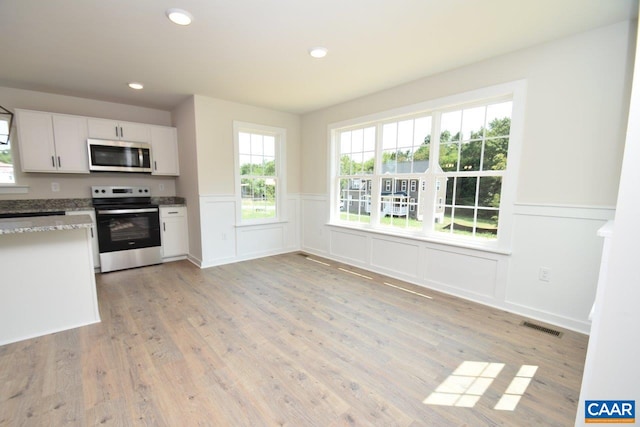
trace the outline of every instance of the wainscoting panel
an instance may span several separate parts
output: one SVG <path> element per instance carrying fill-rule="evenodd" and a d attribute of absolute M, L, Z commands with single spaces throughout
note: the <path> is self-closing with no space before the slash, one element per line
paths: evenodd
<path fill-rule="evenodd" d="M 353 263 L 358 266 L 369 265 L 367 254 L 369 253 L 368 246 L 369 246 L 368 237 L 360 233 L 356 233 L 333 229 L 330 232 L 330 240 L 331 254 L 341 260 Z"/>
<path fill-rule="evenodd" d="M 425 281 L 440 289 L 454 288 L 468 294 L 474 294 L 492 298 L 495 296 L 495 290 L 497 282 L 497 275 L 498 261 L 492 258 L 469 255 L 464 253 L 439 249 L 427 248 L 423 260 L 425 267 Z"/>
<path fill-rule="evenodd" d="M 328 205 L 326 197 L 322 196 L 305 194 L 301 196 L 300 205 L 301 203 L 301 215 L 300 219 L 301 227 L 302 240 L 308 251 L 318 254 L 328 254 L 328 245 L 329 241 L 326 226 L 328 219 Z"/>
<path fill-rule="evenodd" d="M 416 280 L 419 278 L 419 268 L 420 264 L 419 259 L 420 245 L 412 242 L 401 242 L 390 239 L 382 238 L 373 236 L 371 240 L 371 265 L 380 271 L 385 271 L 391 275 L 400 275 L 402 278 L 407 276 Z"/>
<path fill-rule="evenodd" d="M 244 227 L 239 227 L 237 231 L 238 246 L 238 257 L 242 259 L 251 258 L 265 254 L 277 253 L 284 248 L 284 224 L 276 224 L 271 225 Z"/>
<path fill-rule="evenodd" d="M 298 195 L 288 195 L 283 205 L 282 221 L 275 223 L 236 226 L 237 199 L 232 195 L 222 195 L 220 196 L 204 196 L 200 198 L 201 211 L 202 245 L 203 261 L 201 265 L 202 268 L 282 253 L 300 250 L 299 201 Z"/>
<path fill-rule="evenodd" d="M 235 258 L 236 247 L 235 226 L 235 199 L 231 196 L 201 197 L 200 201 L 201 213 L 202 267 L 207 267 L 232 262 Z"/>

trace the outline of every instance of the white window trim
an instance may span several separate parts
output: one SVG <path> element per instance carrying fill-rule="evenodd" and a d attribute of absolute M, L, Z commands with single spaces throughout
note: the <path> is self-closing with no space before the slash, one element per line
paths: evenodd
<path fill-rule="evenodd" d="M 6 183 L 7 184 L 1 184 L 0 187 L 0 194 L 27 194 L 29 190 L 29 186 Z"/>
<path fill-rule="evenodd" d="M 286 222 L 286 215 L 284 214 L 286 181 L 285 176 L 286 154 L 286 129 L 282 128 L 240 121 L 233 121 L 234 157 L 235 190 L 236 208 L 236 226 L 244 226 L 270 224 Z M 238 136 L 240 132 L 258 133 L 271 135 L 275 137 L 275 142 L 276 172 L 278 184 L 276 191 L 276 216 L 273 218 L 242 220 L 242 200 L 240 167 L 239 144 Z"/>
<path fill-rule="evenodd" d="M 357 118 L 328 124 L 328 182 L 330 206 L 329 225 L 365 230 L 402 237 L 413 237 L 420 240 L 428 240 L 461 247 L 467 247 L 495 252 L 510 253 L 511 246 L 518 173 L 520 166 L 521 150 L 524 126 L 524 113 L 526 93 L 526 80 L 520 80 L 448 96 Z M 499 234 L 498 239 L 486 242 L 476 238 L 440 233 L 433 231 L 423 231 L 418 234 L 414 232 L 405 232 L 399 229 L 391 231 L 377 226 L 377 218 L 372 214 L 371 223 L 348 223 L 341 221 L 338 212 L 336 191 L 337 187 L 336 178 L 339 152 L 336 137 L 339 132 L 352 128 L 381 123 L 395 119 L 413 117 L 420 114 L 428 114 L 436 110 L 440 112 L 462 107 L 467 108 L 475 104 L 481 105 L 503 97 L 509 97 L 513 103 L 511 119 L 510 139 L 508 153 L 508 167 L 504 175 L 499 213 Z M 432 135 L 440 130 L 432 125 Z M 425 218 L 427 213 L 431 209 L 425 209 Z"/>

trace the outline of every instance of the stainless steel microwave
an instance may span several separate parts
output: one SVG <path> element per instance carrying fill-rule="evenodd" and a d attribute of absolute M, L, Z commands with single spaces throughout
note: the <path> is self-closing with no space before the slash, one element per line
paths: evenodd
<path fill-rule="evenodd" d="M 89 169 L 93 171 L 134 172 L 152 172 L 151 163 L 151 146 L 145 143 L 92 139 L 88 139 Z"/>

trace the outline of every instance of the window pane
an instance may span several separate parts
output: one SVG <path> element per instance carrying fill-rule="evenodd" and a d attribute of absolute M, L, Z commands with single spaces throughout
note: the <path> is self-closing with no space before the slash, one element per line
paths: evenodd
<path fill-rule="evenodd" d="M 247 155 L 240 155 L 239 157 L 240 167 L 240 171 L 241 175 L 250 175 L 251 173 L 251 156 Z"/>
<path fill-rule="evenodd" d="M 460 171 L 476 171 L 480 170 L 480 163 L 482 152 L 482 141 L 474 141 L 470 142 L 461 144 L 460 161 Z"/>
<path fill-rule="evenodd" d="M 263 156 L 253 155 L 251 157 L 251 174 L 254 175 L 263 175 Z"/>
<path fill-rule="evenodd" d="M 431 117 L 423 117 L 415 120 L 415 126 L 414 145 L 415 149 L 413 155 L 414 166 L 413 167 L 413 172 L 423 173 L 428 169 L 429 165 L 430 142 L 431 136 Z"/>
<path fill-rule="evenodd" d="M 264 160 L 264 171 L 263 175 L 268 176 L 274 176 L 276 175 L 276 171 L 275 158 L 273 157 L 265 157 Z"/>
<path fill-rule="evenodd" d="M 507 138 L 495 138 L 493 139 L 488 139 L 485 143 L 485 150 L 483 164 L 483 170 L 505 170 L 507 165 L 507 158 L 509 139 Z"/>
<path fill-rule="evenodd" d="M 363 169 L 363 153 L 361 152 L 356 152 L 352 154 L 353 165 L 352 166 L 352 173 L 354 174 L 358 174 L 362 173 Z"/>
<path fill-rule="evenodd" d="M 364 134 L 363 141 L 364 151 L 375 151 L 375 127 L 364 128 Z"/>
<path fill-rule="evenodd" d="M 441 144 L 440 149 L 440 160 L 439 158 L 440 165 L 443 171 L 458 171 L 458 155 L 459 147 L 458 143 L 452 143 L 450 144 Z"/>
<path fill-rule="evenodd" d="M 398 147 L 413 147 L 413 120 L 406 120 L 398 123 Z"/>
<path fill-rule="evenodd" d="M 478 206 L 483 207 L 488 207 L 499 208 L 500 204 L 501 187 L 502 177 L 481 177 L 480 179 L 478 199 Z"/>
<path fill-rule="evenodd" d="M 485 107 L 483 106 L 464 110 L 462 117 L 462 136 L 463 140 L 475 139 L 479 139 L 483 137 L 483 130 L 485 122 Z"/>
<path fill-rule="evenodd" d="M 422 223 L 423 216 L 419 206 L 423 191 L 417 180 L 399 176 L 397 177 L 386 177 L 381 180 L 380 211 L 380 225 L 388 227 L 393 227 L 408 230 L 421 230 L 423 226 Z"/>
<path fill-rule="evenodd" d="M 474 213 L 474 209 L 456 208 L 453 210 L 454 214 L 452 220 L 452 230 L 454 234 L 473 235 L 475 224 Z"/>
<path fill-rule="evenodd" d="M 271 136 L 264 136 L 263 138 L 264 150 L 264 155 L 270 157 L 275 157 L 275 137 Z"/>
<path fill-rule="evenodd" d="M 352 161 L 350 155 L 341 155 L 340 162 L 340 175 L 351 175 L 352 173 Z"/>
<path fill-rule="evenodd" d="M 497 238 L 498 228 L 498 210 L 490 210 L 478 209 L 477 214 L 476 236 L 486 238 L 493 239 Z"/>
<path fill-rule="evenodd" d="M 391 151 L 384 151 L 382 159 L 382 174 L 388 173 L 395 174 L 397 171 L 397 165 L 396 154 L 395 150 Z"/>
<path fill-rule="evenodd" d="M 242 202 L 241 215 L 242 219 L 276 218 L 276 205 L 275 201 L 276 189 L 276 182 L 274 179 L 248 178 L 241 179 L 241 188 Z"/>
<path fill-rule="evenodd" d="M 392 149 L 394 152 L 397 145 L 397 123 L 388 123 L 383 126 L 383 149 L 388 150 Z"/>
<path fill-rule="evenodd" d="M 251 151 L 252 155 L 262 155 L 264 151 L 263 150 L 263 139 L 262 135 L 256 134 L 251 134 Z"/>
<path fill-rule="evenodd" d="M 344 132 L 340 133 L 340 153 L 343 154 L 347 154 L 352 152 L 351 147 L 351 132 Z"/>
<path fill-rule="evenodd" d="M 446 184 L 446 196 L 445 203 L 448 205 L 453 205 L 453 196 L 456 180 L 458 178 L 451 177 L 445 180 L 441 181 L 441 184 L 444 181 Z"/>
<path fill-rule="evenodd" d="M 363 131 L 362 129 L 359 129 L 352 131 L 351 142 L 351 148 L 352 152 L 362 152 L 364 148 L 363 137 Z"/>
<path fill-rule="evenodd" d="M 487 108 L 486 126 L 488 130 L 488 136 L 508 136 L 510 132 L 510 126 L 512 111 L 512 101 L 490 105 Z"/>
<path fill-rule="evenodd" d="M 374 170 L 375 162 L 375 152 L 371 151 L 373 152 L 364 152 L 363 155 L 363 162 L 362 173 L 365 174 L 373 174 Z"/>
<path fill-rule="evenodd" d="M 371 198 L 370 195 L 371 184 L 371 180 L 349 179 L 340 179 L 340 203 L 339 207 L 341 220 L 346 221 L 362 223 L 370 223 Z"/>
<path fill-rule="evenodd" d="M 242 154 L 250 154 L 251 152 L 250 134 L 242 132 L 241 131 L 238 135 L 239 143 L 239 153 Z"/>
<path fill-rule="evenodd" d="M 476 185 L 478 178 L 476 177 L 458 177 L 456 180 L 456 185 L 455 206 L 475 206 Z"/>
<path fill-rule="evenodd" d="M 440 142 L 456 141 L 460 140 L 462 111 L 458 110 L 453 112 L 443 113 L 441 116 L 441 127 Z"/>

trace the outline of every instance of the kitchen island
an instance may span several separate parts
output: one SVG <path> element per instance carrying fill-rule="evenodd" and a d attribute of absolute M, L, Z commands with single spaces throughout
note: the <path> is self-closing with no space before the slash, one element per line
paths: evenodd
<path fill-rule="evenodd" d="M 99 317 L 91 242 L 92 217 L 85 215 L 72 216 L 57 215 L 51 216 L 0 219 L 0 345 L 99 322 Z"/>

